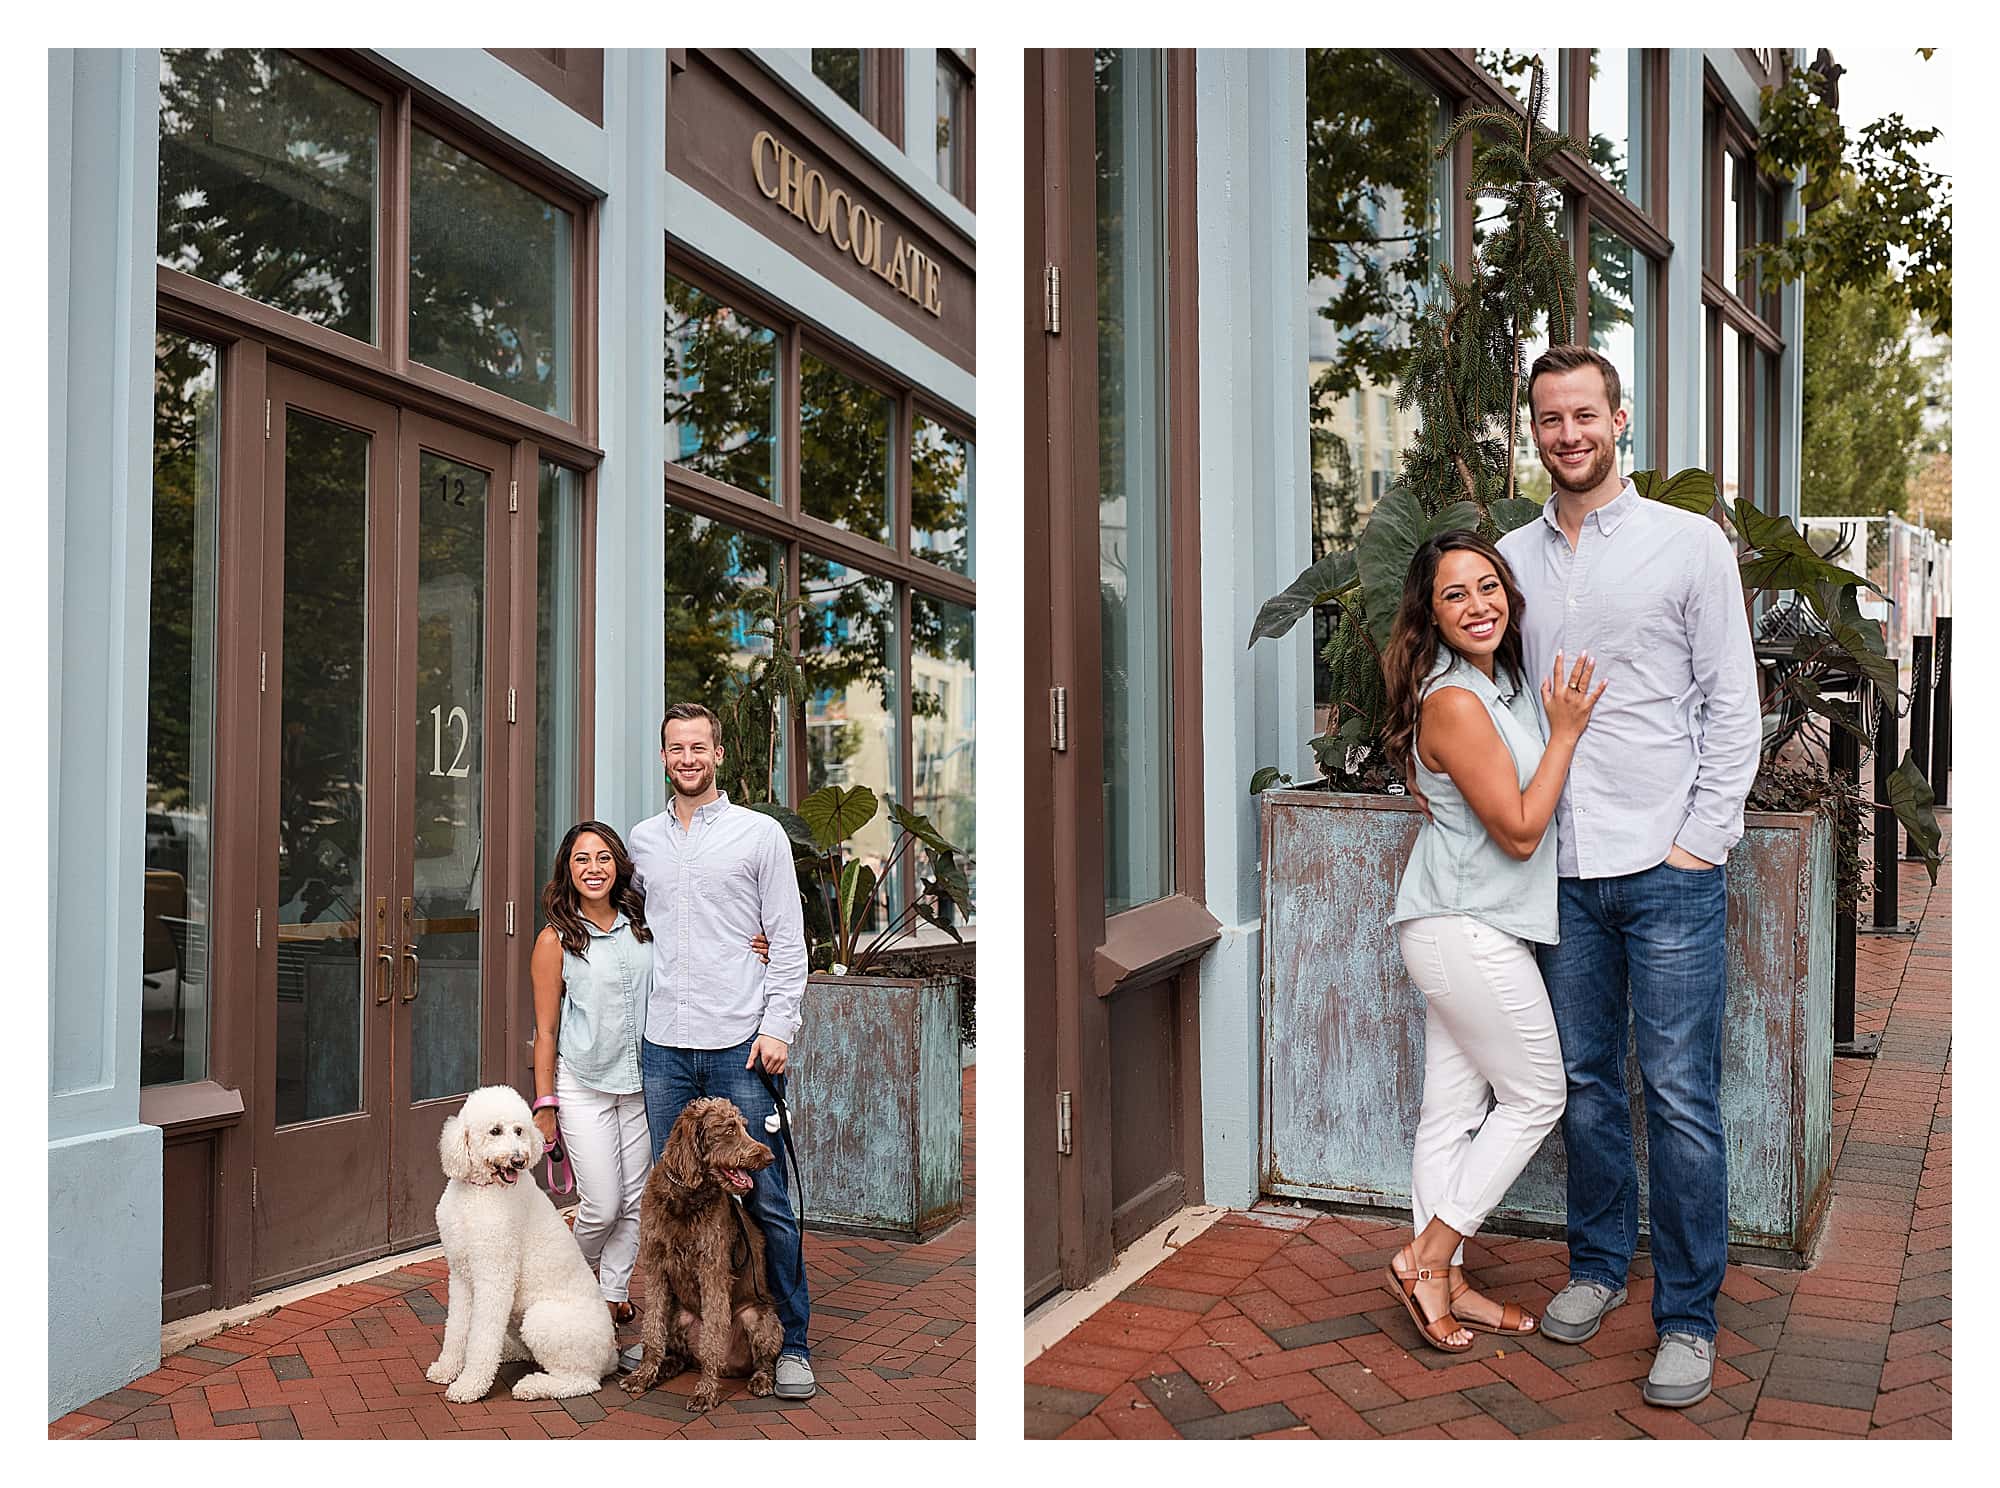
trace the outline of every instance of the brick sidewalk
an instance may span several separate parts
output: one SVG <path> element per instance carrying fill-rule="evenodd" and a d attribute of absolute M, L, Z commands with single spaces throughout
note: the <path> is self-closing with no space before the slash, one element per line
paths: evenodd
<path fill-rule="evenodd" d="M 966 1219 L 922 1246 L 808 1232 L 804 1249 L 813 1305 L 813 1351 L 820 1393 L 804 1404 L 751 1399 L 740 1379 L 718 1410 L 696 1417 L 681 1408 L 697 1379 L 691 1371 L 633 1401 L 612 1383 L 592 1397 L 516 1403 L 507 1390 L 532 1365 L 505 1364 L 485 1401 L 454 1405 L 423 1374 L 441 1349 L 447 1264 L 440 1258 L 311 1297 L 222 1333 L 163 1361 L 162 1368 L 59 1419 L 49 1427 L 49 1438 L 636 1438 L 971 1437 L 974 1424 L 974 1068 L 965 1069 L 962 1085 Z M 636 1341 L 636 1328 L 627 1328 L 619 1341 Z"/>
<path fill-rule="evenodd" d="M 1857 957 L 1857 1031 L 1883 1033 L 1878 1059 L 1835 1061 L 1832 1200 L 1809 1270 L 1730 1266 L 1718 1304 L 1719 1353 L 1714 1394 L 1684 1413 L 1645 1406 L 1638 1389 L 1651 1365 L 1651 1259 L 1635 1261 L 1629 1299 L 1584 1346 L 1480 1336 L 1471 1353 L 1449 1355 L 1427 1348 L 1380 1276 L 1407 1226 L 1270 1202 L 1225 1217 L 1043 1353 L 1026 1370 L 1026 1430 L 1030 1437 L 1949 1437 L 1951 1425 L 1951 866 L 1948 860 L 1933 891 L 1920 864 L 1902 868 L 1899 907 L 1922 920 L 1917 939 L 1861 937 Z M 1466 1243 L 1468 1268 L 1486 1291 L 1539 1313 L 1567 1275 L 1562 1244 L 1485 1235 Z"/>

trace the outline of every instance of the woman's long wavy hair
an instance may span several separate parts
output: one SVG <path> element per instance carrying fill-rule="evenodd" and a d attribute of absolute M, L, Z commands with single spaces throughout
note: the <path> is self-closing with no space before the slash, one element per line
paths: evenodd
<path fill-rule="evenodd" d="M 1508 605 L 1508 616 L 1496 656 L 1496 677 L 1503 669 L 1512 672 L 1518 684 L 1526 681 L 1520 628 L 1526 603 L 1506 560 L 1492 543 L 1472 530 L 1454 530 L 1428 538 L 1413 556 L 1382 665 L 1387 699 L 1387 724 L 1383 737 L 1386 760 L 1407 782 L 1412 776 L 1423 685 L 1435 663 L 1441 641 L 1434 614 L 1434 587 L 1442 556 L 1453 551 L 1469 551 L 1488 559 L 1500 580 Z"/>
<path fill-rule="evenodd" d="M 551 876 L 542 893 L 542 908 L 550 926 L 554 928 L 565 951 L 587 960 L 588 931 L 583 918 L 580 900 L 568 864 L 578 838 L 585 833 L 596 833 L 610 849 L 614 865 L 614 879 L 609 898 L 614 908 L 626 914 L 636 941 L 648 942 L 652 937 L 644 917 L 644 899 L 635 882 L 635 871 L 623 842 L 615 830 L 600 821 L 586 820 L 573 825 L 565 834 L 553 864 Z"/>

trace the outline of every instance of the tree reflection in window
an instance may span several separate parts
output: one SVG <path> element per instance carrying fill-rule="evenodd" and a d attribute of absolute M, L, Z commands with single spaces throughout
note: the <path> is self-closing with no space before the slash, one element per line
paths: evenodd
<path fill-rule="evenodd" d="M 803 512 L 856 534 L 886 542 L 890 532 L 890 468 L 894 437 L 895 404 L 891 398 L 807 354 L 800 355 L 801 494 Z"/>
<path fill-rule="evenodd" d="M 913 591 L 910 596 L 912 669 L 911 681 L 913 810 L 926 816 L 947 840 L 959 846 L 976 894 L 975 731 L 975 616 L 970 609 Z"/>
<path fill-rule="evenodd" d="M 669 274 L 666 279 L 664 414 L 668 428 L 668 458 L 677 464 L 772 501 L 780 498 L 778 425 L 780 344 L 777 333 Z"/>
<path fill-rule="evenodd" d="M 1638 410 L 1645 408 L 1644 391 L 1648 386 L 1652 345 L 1651 262 L 1621 237 L 1593 224 L 1590 233 L 1589 290 L 1589 334 L 1591 347 L 1609 357 L 1620 372 L 1621 404 L 1628 414 L 1628 425 L 1617 441 L 1618 469 L 1625 474 L 1636 468 L 1645 434 Z"/>
<path fill-rule="evenodd" d="M 372 340 L 379 107 L 277 49 L 162 49 L 160 79 L 157 258 L 160 263 L 361 341 Z"/>
<path fill-rule="evenodd" d="M 863 106 L 862 64 L 863 52 L 859 49 L 815 49 L 811 50 L 811 67 L 815 76 L 825 83 L 852 108 L 859 112 Z"/>
<path fill-rule="evenodd" d="M 921 414 L 915 416 L 912 445 L 911 549 L 915 555 L 970 578 L 973 572 L 971 542 L 975 466 L 973 443 Z"/>
<path fill-rule="evenodd" d="M 802 553 L 802 594 L 809 604 L 800 623 L 800 663 L 806 679 L 807 791 L 827 785 L 867 786 L 883 801 L 900 798 L 898 750 L 899 658 L 894 587 L 888 580 L 869 576 L 816 554 Z M 854 855 L 880 871 L 894 844 L 887 809 L 852 840 Z M 902 903 L 900 885 L 891 885 L 891 910 Z"/>
<path fill-rule="evenodd" d="M 669 505 L 666 510 L 665 628 L 665 700 L 668 705 L 688 700 L 719 710 L 739 697 L 756 658 L 769 655 L 769 641 L 757 633 L 746 603 L 751 590 L 774 583 L 779 571 L 779 545 Z M 718 783 L 731 799 L 743 803 L 785 798 L 783 727 L 779 729 L 775 771 L 769 731 L 743 729 L 734 748 L 726 752 Z"/>

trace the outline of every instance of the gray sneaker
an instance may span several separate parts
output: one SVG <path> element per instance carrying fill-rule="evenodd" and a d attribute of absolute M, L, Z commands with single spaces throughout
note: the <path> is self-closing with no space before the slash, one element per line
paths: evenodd
<path fill-rule="evenodd" d="M 1600 1328 L 1604 1315 L 1627 1299 L 1625 1287 L 1614 1289 L 1596 1281 L 1571 1280 L 1551 1302 L 1541 1316 L 1541 1333 L 1559 1342 L 1577 1344 L 1592 1338 Z"/>
<path fill-rule="evenodd" d="M 629 1373 L 638 1368 L 643 1359 L 643 1345 L 635 1343 L 623 1349 L 619 1355 L 618 1373 Z"/>
<path fill-rule="evenodd" d="M 809 1359 L 797 1353 L 782 1353 L 776 1362 L 774 1392 L 778 1398 L 789 1400 L 808 1400 L 816 1394 L 817 1387 Z"/>
<path fill-rule="evenodd" d="M 1715 1349 L 1713 1342 L 1685 1332 L 1670 1332 L 1661 1339 L 1652 1368 L 1642 1391 L 1642 1398 L 1651 1405 L 1669 1408 L 1688 1408 L 1706 1398 L 1711 1392 L 1714 1367 Z"/>

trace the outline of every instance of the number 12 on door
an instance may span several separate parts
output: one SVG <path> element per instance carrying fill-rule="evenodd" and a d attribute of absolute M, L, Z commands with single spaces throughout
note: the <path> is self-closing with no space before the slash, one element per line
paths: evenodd
<path fill-rule="evenodd" d="M 457 729 L 457 751 L 449 768 L 443 765 L 443 749 L 447 723 L 441 704 L 430 709 L 433 725 L 433 764 L 430 774 L 435 777 L 469 778 L 470 768 L 465 759 L 469 743 L 470 727 L 468 711 L 462 706 L 453 706 L 450 711 L 448 722 Z"/>

